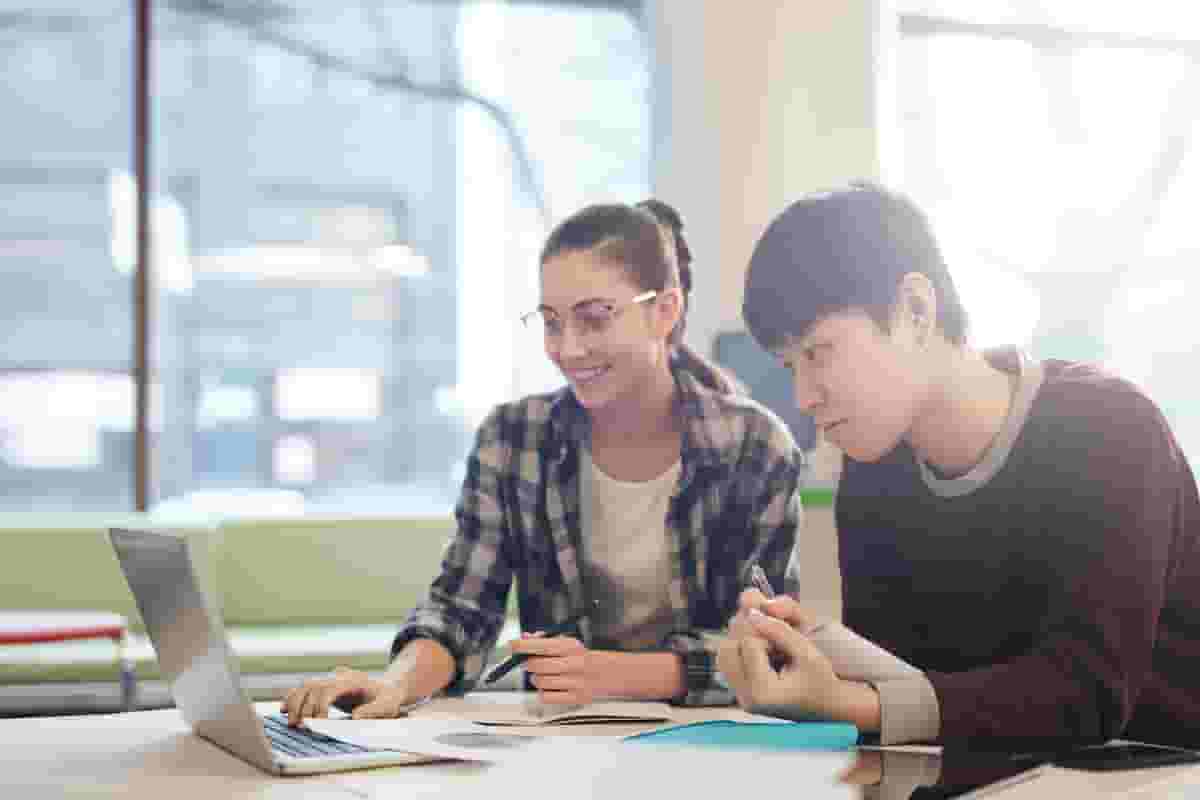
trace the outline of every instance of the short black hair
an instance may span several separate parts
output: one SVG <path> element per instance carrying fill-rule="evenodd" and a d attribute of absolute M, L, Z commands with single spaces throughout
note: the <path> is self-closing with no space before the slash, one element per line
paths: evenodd
<path fill-rule="evenodd" d="M 756 244 L 747 272 L 742 312 L 749 331 L 764 348 L 775 351 L 793 338 L 804 335 L 815 322 L 830 314 L 853 309 L 865 311 L 885 330 L 902 276 L 915 271 L 928 277 L 938 295 L 937 326 L 952 344 L 966 343 L 967 317 L 928 220 L 911 199 L 871 182 L 857 181 L 841 188 L 809 194 L 791 205 L 773 220 Z"/>

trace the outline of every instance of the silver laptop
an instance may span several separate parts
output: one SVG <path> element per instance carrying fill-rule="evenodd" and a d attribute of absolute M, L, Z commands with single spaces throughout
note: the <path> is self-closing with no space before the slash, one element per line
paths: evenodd
<path fill-rule="evenodd" d="M 183 535 L 112 528 L 108 534 L 130 587 L 177 707 L 194 732 L 234 755 L 269 772 L 281 775 L 315 774 L 368 767 L 436 761 L 437 757 L 398 751 L 368 749 L 302 728 L 289 728 L 283 715 L 259 716 L 241 686 L 236 661 L 226 638 L 220 613 L 201 583 L 202 548 L 192 548 Z"/>

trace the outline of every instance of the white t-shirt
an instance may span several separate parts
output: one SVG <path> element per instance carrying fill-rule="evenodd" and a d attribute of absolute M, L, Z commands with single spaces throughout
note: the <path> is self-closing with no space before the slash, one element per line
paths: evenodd
<path fill-rule="evenodd" d="M 586 448 L 582 452 L 583 549 L 582 556 L 592 603 L 592 646 L 598 649 L 644 650 L 658 644 L 673 626 L 673 613 L 668 593 L 674 567 L 666 526 L 666 518 L 671 498 L 677 486 L 682 462 L 677 461 L 662 474 L 648 481 L 630 482 L 617 480 L 600 471 Z"/>

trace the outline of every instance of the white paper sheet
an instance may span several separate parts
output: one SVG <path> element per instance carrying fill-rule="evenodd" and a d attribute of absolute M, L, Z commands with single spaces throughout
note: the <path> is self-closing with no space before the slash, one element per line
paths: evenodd
<path fill-rule="evenodd" d="M 610 740 L 546 737 L 512 760 L 488 769 L 486 794 L 492 798 L 516 797 L 522 800 L 612 800 L 622 798 L 677 798 L 725 800 L 742 797 L 775 796 L 797 800 L 839 799 L 852 800 L 861 796 L 859 789 L 839 782 L 839 778 L 855 761 L 853 752 L 772 752 L 669 746 L 642 747 Z"/>
<path fill-rule="evenodd" d="M 403 718 L 393 719 L 357 720 L 346 717 L 338 719 L 306 719 L 305 724 L 313 730 L 366 748 L 398 750 L 446 758 L 485 762 L 496 762 L 510 759 L 520 754 L 539 738 L 535 734 L 501 731 L 461 720 Z"/>

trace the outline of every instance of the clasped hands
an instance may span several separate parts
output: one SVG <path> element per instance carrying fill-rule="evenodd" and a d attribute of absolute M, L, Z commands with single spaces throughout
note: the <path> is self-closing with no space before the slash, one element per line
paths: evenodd
<path fill-rule="evenodd" d="M 836 674 L 830 661 L 803 632 L 812 628 L 819 620 L 790 597 L 781 595 L 769 600 L 756 589 L 747 589 L 740 595 L 738 612 L 730 623 L 728 635 L 718 648 L 717 665 L 736 694 L 739 705 L 748 710 L 757 710 L 794 718 L 813 717 L 858 723 L 863 690 L 873 691 L 861 684 L 841 679 Z"/>

